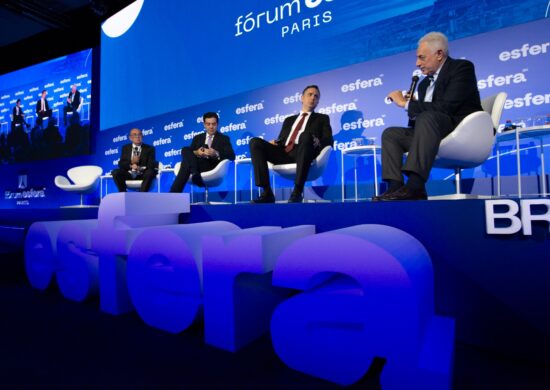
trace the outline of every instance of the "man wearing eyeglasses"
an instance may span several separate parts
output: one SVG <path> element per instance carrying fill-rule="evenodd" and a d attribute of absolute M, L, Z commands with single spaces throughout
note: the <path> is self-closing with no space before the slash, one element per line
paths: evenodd
<path fill-rule="evenodd" d="M 119 168 L 112 171 L 112 175 L 119 192 L 127 192 L 126 180 L 142 180 L 140 192 L 148 192 L 156 173 L 156 166 L 155 147 L 144 144 L 142 139 L 143 137 L 141 130 L 137 128 L 133 128 L 130 132 L 129 136 L 132 143 L 123 146 L 121 158 L 118 163 Z"/>

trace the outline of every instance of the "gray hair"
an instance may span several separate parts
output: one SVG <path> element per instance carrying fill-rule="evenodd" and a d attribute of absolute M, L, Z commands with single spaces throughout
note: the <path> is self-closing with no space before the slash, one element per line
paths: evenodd
<path fill-rule="evenodd" d="M 418 41 L 418 45 L 424 42 L 434 53 L 438 50 L 442 50 L 445 56 L 449 56 L 448 43 L 448 39 L 443 33 L 439 32 L 430 32 L 425 35 Z"/>

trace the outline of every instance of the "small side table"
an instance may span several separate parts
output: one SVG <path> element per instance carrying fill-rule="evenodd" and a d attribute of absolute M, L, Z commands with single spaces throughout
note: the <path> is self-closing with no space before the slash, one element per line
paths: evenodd
<path fill-rule="evenodd" d="M 358 200 L 358 190 L 357 167 L 357 158 L 372 155 L 373 159 L 374 187 L 375 196 L 378 196 L 378 185 L 377 162 L 377 156 L 380 155 L 381 147 L 377 145 L 363 145 L 359 146 L 354 146 L 341 150 L 341 175 L 342 197 L 342 202 L 345 202 L 345 183 L 344 177 L 345 173 L 344 166 L 344 157 L 349 156 L 354 157 L 354 177 L 355 199 L 356 203 Z"/>
<path fill-rule="evenodd" d="M 496 135 L 497 176 L 497 196 L 501 196 L 500 151 L 500 143 L 502 142 L 511 141 L 515 143 L 516 155 L 517 181 L 518 193 L 518 197 L 522 198 L 521 173 L 520 144 L 520 139 L 538 139 L 539 141 L 541 168 L 540 184 L 542 193 L 538 195 L 546 196 L 547 194 L 546 187 L 547 189 L 544 155 L 544 144 L 543 139 L 550 135 L 550 125 L 542 125 L 524 128 L 517 128 L 513 131 L 501 132 Z"/>
<path fill-rule="evenodd" d="M 237 187 L 238 179 L 238 167 L 242 165 L 250 165 L 250 172 L 249 176 L 250 184 L 250 199 L 252 200 L 254 195 L 253 194 L 253 175 L 252 162 L 251 158 L 242 158 L 244 159 L 235 160 L 234 163 L 234 202 L 235 204 L 239 203 L 238 198 L 238 185 Z"/>

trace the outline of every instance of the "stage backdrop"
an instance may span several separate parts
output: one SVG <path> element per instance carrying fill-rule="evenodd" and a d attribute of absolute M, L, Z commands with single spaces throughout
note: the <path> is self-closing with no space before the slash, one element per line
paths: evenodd
<path fill-rule="evenodd" d="M 145 131 L 145 142 L 156 145 L 158 160 L 171 165 L 180 160 L 179 150 L 202 128 L 200 117 L 206 111 L 219 111 L 221 130 L 230 136 L 239 159 L 248 156 L 248 142 L 252 136 L 276 137 L 284 117 L 300 110 L 299 93 L 306 84 L 314 83 L 320 86 L 322 94 L 318 110 L 330 115 L 336 142 L 328 171 L 315 185 L 324 186 L 326 198 L 340 199 L 340 149 L 360 138 L 375 137 L 378 144 L 383 127 L 406 123 L 406 113 L 384 101 L 385 94 L 395 88 L 407 89 L 414 70 L 414 51 L 419 37 L 434 29 L 450 36 L 451 56 L 467 58 L 475 62 L 482 97 L 504 90 L 510 94 L 504 119 L 520 119 L 549 113 L 548 75 L 541 69 L 548 60 L 548 22 L 544 19 L 547 5 L 538 0 L 487 2 L 473 0 L 453 1 L 447 0 L 410 2 L 395 0 L 376 6 L 372 2 L 331 0 L 243 1 L 236 4 L 214 0 L 195 4 L 173 0 L 164 2 L 136 1 L 133 13 L 119 30 L 104 25 L 101 51 L 101 130 L 92 144 L 92 155 L 1 167 L 0 208 L 56 207 L 79 202 L 78 196 L 60 191 L 53 184 L 54 177 L 75 165 L 94 163 L 108 171 L 114 168 L 130 127 L 137 126 Z M 358 162 L 360 189 L 366 197 L 371 190 L 372 161 L 361 158 Z M 525 171 L 535 175 L 539 170 L 537 150 L 527 146 L 524 158 Z M 476 177 L 491 177 L 495 172 L 495 164 L 493 159 L 468 173 Z M 239 168 L 239 188 L 245 190 L 249 187 L 247 167 Z M 219 195 L 232 200 L 233 179 L 232 173 Z M 161 180 L 161 189 L 168 190 L 174 176 L 166 173 Z M 346 159 L 346 182 L 351 182 L 353 162 Z M 450 171 L 434 171 L 434 178 L 448 178 Z M 514 169 L 504 166 L 504 175 L 511 175 Z M 512 165 L 513 158 L 505 156 L 504 164 Z M 98 202 L 96 194 L 88 197 L 88 202 Z M 291 185 L 279 179 L 277 186 Z M 108 179 L 109 192 L 115 189 Z"/>
<path fill-rule="evenodd" d="M 128 142 L 127 133 L 131 127 L 142 128 L 145 135 L 144 142 L 157 147 L 157 159 L 166 165 L 172 165 L 181 160 L 181 146 L 189 145 L 193 136 L 202 131 L 202 113 L 215 110 L 220 116 L 220 131 L 230 136 L 238 159 L 250 157 L 248 143 L 253 136 L 276 139 L 285 117 L 298 113 L 301 107 L 300 96 L 303 86 L 316 83 L 321 88 L 321 101 L 316 111 L 330 115 L 335 142 L 329 166 L 325 174 L 312 184 L 325 187 L 325 198 L 339 199 L 341 195 L 341 150 L 358 142 L 368 142 L 368 138 L 379 144 L 382 131 L 390 125 L 406 125 L 407 114 L 384 98 L 390 90 L 408 88 L 412 76 L 421 74 L 415 67 L 415 49 L 405 52 L 315 74 L 213 100 L 152 117 L 129 122 L 103 131 L 99 134 L 98 155 L 104 168 L 108 171 L 116 166 L 122 146 Z M 509 93 L 502 119 L 503 124 L 507 118 L 517 123 L 524 118 L 543 116 L 550 112 L 550 74 L 546 71 L 550 49 L 550 44 L 548 39 L 549 21 L 546 19 L 452 41 L 450 47 L 451 57 L 468 59 L 475 63 L 479 89 L 482 98 L 504 91 Z M 524 174 L 540 172 L 538 149 L 527 141 L 522 157 Z M 486 163 L 475 169 L 466 172 L 465 177 L 485 178 L 496 176 L 496 161 L 493 155 Z M 371 181 L 373 176 L 372 158 L 358 160 L 360 183 Z M 502 159 L 502 175 L 515 174 L 515 154 L 505 154 Z M 237 188 L 244 190 L 249 189 L 249 174 L 245 166 L 239 169 Z M 446 180 L 451 184 L 453 180 L 450 170 L 434 169 L 431 180 Z M 345 159 L 345 181 L 349 186 L 353 181 L 353 160 Z M 232 175 L 221 188 L 227 199 L 231 201 L 234 181 Z M 174 175 L 162 176 L 160 189 L 168 190 Z M 204 75 L 204 89 L 219 93 L 219 88 L 209 87 L 211 75 Z M 276 185 L 291 186 L 290 182 L 277 178 Z M 501 152 L 510 152 L 514 144 L 501 146 Z M 360 195 L 368 195 L 371 185 L 363 187 Z M 285 68 L 289 73 L 296 69 L 289 64 Z M 167 95 L 173 85 L 165 82 Z M 186 99 L 194 99 L 195 95 L 191 92 Z M 243 88 L 239 80 L 234 87 Z M 351 188 L 347 188 L 348 196 L 352 195 Z M 263 66 L 264 60 L 255 66 Z M 216 64 L 223 67 L 223 61 Z"/>

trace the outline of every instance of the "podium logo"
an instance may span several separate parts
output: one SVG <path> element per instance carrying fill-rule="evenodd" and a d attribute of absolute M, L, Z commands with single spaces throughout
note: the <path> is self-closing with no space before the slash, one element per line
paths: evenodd
<path fill-rule="evenodd" d="M 523 235 L 532 235 L 533 231 L 532 227 L 534 223 L 546 225 L 546 229 L 550 224 L 550 200 L 546 199 L 524 199 L 520 200 L 519 204 L 513 200 L 506 199 L 500 200 L 491 200 L 485 201 L 486 229 L 487 234 L 494 235 L 508 235 L 515 234 L 521 231 Z"/>

